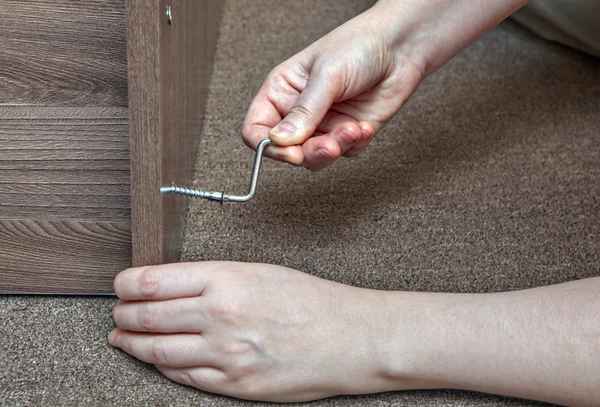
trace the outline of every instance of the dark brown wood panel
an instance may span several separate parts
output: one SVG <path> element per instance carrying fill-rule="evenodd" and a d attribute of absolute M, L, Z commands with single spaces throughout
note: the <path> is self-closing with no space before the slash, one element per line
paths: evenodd
<path fill-rule="evenodd" d="M 0 31 L 0 105 L 93 106 L 127 106 L 127 72 L 124 0 L 0 0 L 2 21 Z"/>
<path fill-rule="evenodd" d="M 184 218 L 187 205 L 186 198 L 170 196 L 160 196 L 159 191 L 161 186 L 173 183 L 187 185 L 191 182 L 195 165 L 198 142 L 200 138 L 221 12 L 222 0 L 179 0 L 167 1 L 127 0 L 128 29 L 130 117 L 131 122 L 133 265 L 156 264 L 178 260 Z M 172 24 L 167 21 L 166 6 L 171 6 Z"/>
<path fill-rule="evenodd" d="M 128 112 L 126 108 L 91 107 L 87 108 L 12 106 L 0 106 L 0 197 L 0 219 L 18 219 L 30 217 L 50 219 L 130 221 L 130 188 Z"/>
<path fill-rule="evenodd" d="M 33 220 L 0 220 L 0 261 L 2 276 L 0 280 L 0 292 L 7 293 L 61 293 L 102 294 L 111 293 L 114 276 L 120 271 L 131 266 L 130 222 L 88 222 Z"/>

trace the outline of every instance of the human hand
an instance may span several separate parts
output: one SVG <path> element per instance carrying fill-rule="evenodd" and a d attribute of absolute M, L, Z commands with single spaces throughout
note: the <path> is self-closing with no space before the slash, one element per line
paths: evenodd
<path fill-rule="evenodd" d="M 382 27 L 379 20 L 383 17 L 380 10 L 369 10 L 338 28 L 277 67 L 269 74 L 250 107 L 244 125 L 242 135 L 244 142 L 253 149 L 265 138 L 270 138 L 278 146 L 269 146 L 264 154 L 275 159 L 306 167 L 312 171 L 318 171 L 330 165 L 341 156 L 350 157 L 357 155 L 369 144 L 375 134 L 395 115 L 421 82 L 423 76 L 408 57 L 404 57 L 394 38 L 393 32 Z"/>
<path fill-rule="evenodd" d="M 386 306 L 381 292 L 342 285 L 279 266 L 226 262 L 174 264 L 125 270 L 118 275 L 114 283 L 115 292 L 121 300 L 114 308 L 113 314 L 117 327 L 109 335 L 110 343 L 139 359 L 156 365 L 159 371 L 172 380 L 207 391 L 248 399 L 274 401 L 305 401 L 341 394 L 358 394 L 389 390 L 393 387 L 385 373 L 387 356 L 383 353 L 384 333 L 390 312 L 397 313 Z"/>
<path fill-rule="evenodd" d="M 412 0 L 379 0 L 372 8 L 342 25 L 307 48 L 275 68 L 268 76 L 249 108 L 241 136 L 248 146 L 255 149 L 261 140 L 269 138 L 276 143 L 265 150 L 267 156 L 317 171 L 329 166 L 340 156 L 351 157 L 360 153 L 369 143 L 377 132 L 397 113 L 418 87 L 423 79 L 443 65 L 488 30 L 525 4 L 528 0 L 486 0 L 474 3 L 470 0 L 430 1 Z"/>

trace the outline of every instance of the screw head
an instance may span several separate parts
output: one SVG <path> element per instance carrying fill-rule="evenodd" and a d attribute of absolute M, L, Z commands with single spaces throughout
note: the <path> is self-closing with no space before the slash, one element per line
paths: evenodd
<path fill-rule="evenodd" d="M 172 23 L 172 15 L 171 6 L 166 6 L 166 13 L 168 20 L 168 24 L 171 25 Z"/>

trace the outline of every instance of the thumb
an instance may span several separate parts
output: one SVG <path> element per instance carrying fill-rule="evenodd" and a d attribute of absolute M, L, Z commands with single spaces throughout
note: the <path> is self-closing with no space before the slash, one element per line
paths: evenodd
<path fill-rule="evenodd" d="M 339 91 L 336 81 L 332 81 L 325 75 L 313 72 L 308 81 L 304 89 L 301 93 L 287 116 L 269 132 L 269 138 L 279 146 L 289 146 L 302 144 L 305 141 L 314 133 L 335 100 Z"/>

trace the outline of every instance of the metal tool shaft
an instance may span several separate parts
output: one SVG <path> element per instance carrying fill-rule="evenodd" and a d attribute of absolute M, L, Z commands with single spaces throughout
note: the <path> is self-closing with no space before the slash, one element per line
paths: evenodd
<path fill-rule="evenodd" d="M 229 195 L 222 192 L 211 192 L 187 188 L 175 185 L 161 187 L 160 192 L 164 194 L 172 194 L 181 195 L 194 198 L 206 199 L 222 203 L 225 202 L 247 202 L 253 197 L 255 192 L 259 174 L 263 152 L 266 146 L 274 143 L 268 139 L 265 139 L 258 144 L 256 151 L 250 184 L 248 192 L 246 195 Z"/>

